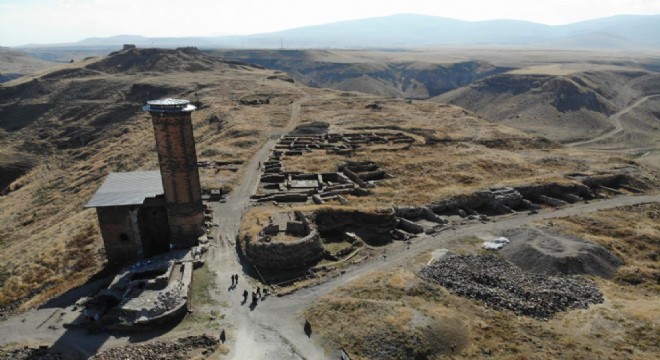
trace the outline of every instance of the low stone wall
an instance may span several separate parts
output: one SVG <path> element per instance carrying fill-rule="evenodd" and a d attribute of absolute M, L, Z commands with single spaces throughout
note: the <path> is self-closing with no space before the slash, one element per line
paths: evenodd
<path fill-rule="evenodd" d="M 428 207 L 424 206 L 415 207 L 413 206 L 407 206 L 403 207 L 395 207 L 395 215 L 400 218 L 403 218 L 414 221 L 422 219 L 429 221 L 438 223 L 443 224 L 447 222 L 447 220 L 432 212 Z"/>
<path fill-rule="evenodd" d="M 310 234 L 298 240 L 289 242 L 276 242 L 254 241 L 249 235 L 244 237 L 245 245 L 245 254 L 248 261 L 260 271 L 264 270 L 271 271 L 279 271 L 294 270 L 312 266 L 323 256 L 324 250 L 318 232 L 312 230 Z"/>
<path fill-rule="evenodd" d="M 615 188 L 624 187 L 632 188 L 636 190 L 646 190 L 649 186 L 645 182 L 633 176 L 626 174 L 610 174 L 608 175 L 594 176 L 584 179 L 583 183 L 593 189 L 596 189 L 601 186 L 605 186 L 611 188 Z"/>
<path fill-rule="evenodd" d="M 423 232 L 424 232 L 424 228 L 422 226 L 404 218 L 399 218 L 398 221 L 397 227 L 400 229 L 412 234 L 419 234 Z"/>
<path fill-rule="evenodd" d="M 546 184 L 516 187 L 516 189 L 524 198 L 537 202 L 547 203 L 547 198 L 550 197 L 571 203 L 583 199 L 593 199 L 595 196 L 588 186 L 579 183 L 567 184 L 550 183 Z M 546 198 L 540 199 L 541 195 Z"/>
<path fill-rule="evenodd" d="M 445 211 L 459 209 L 470 209 L 474 210 L 479 209 L 490 209 L 498 212 L 505 213 L 510 212 L 514 209 L 525 205 L 523 201 L 523 195 L 516 189 L 508 187 L 502 188 L 495 188 L 487 190 L 479 191 L 473 194 L 455 197 L 430 204 L 428 207 L 433 213 L 441 213 Z"/>
<path fill-rule="evenodd" d="M 388 243 L 392 240 L 390 233 L 397 225 L 397 221 L 393 210 L 381 212 L 366 212 L 346 210 L 324 209 L 315 213 L 315 221 L 318 231 L 322 234 L 343 234 L 346 232 L 351 232 L 356 234 L 368 244 L 377 245 Z"/>

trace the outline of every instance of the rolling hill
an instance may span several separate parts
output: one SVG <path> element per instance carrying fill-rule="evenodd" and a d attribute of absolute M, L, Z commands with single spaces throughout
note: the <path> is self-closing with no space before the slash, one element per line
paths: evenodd
<path fill-rule="evenodd" d="M 437 46 L 485 45 L 526 46 L 539 48 L 572 48 L 625 49 L 657 49 L 660 44 L 660 15 L 622 15 L 558 26 L 552 26 L 530 22 L 513 20 L 465 21 L 447 18 L 414 14 L 398 14 L 388 16 L 338 22 L 260 34 L 211 37 L 149 38 L 136 35 L 123 35 L 106 38 L 88 38 L 76 43 L 48 45 L 31 44 L 24 49 L 50 47 L 77 47 L 120 46 L 125 43 L 133 43 L 139 46 L 156 46 L 161 47 L 194 46 L 205 48 L 227 47 L 232 48 L 280 48 L 283 43 L 286 48 L 402 48 Z"/>
<path fill-rule="evenodd" d="M 636 101 L 650 95 L 660 94 L 660 89 L 657 85 L 660 80 L 660 73 L 632 70 L 615 70 L 613 71 L 586 71 L 563 75 L 520 73 L 513 72 L 489 77 L 436 97 L 435 101 L 462 106 L 492 120 L 533 133 L 542 134 L 554 140 L 568 143 L 591 138 L 614 129 L 615 125 L 611 119 L 616 114 L 620 117 L 625 131 L 606 140 L 610 144 L 617 144 L 621 147 L 642 147 L 657 144 L 659 128 L 657 122 L 657 114 L 644 106 L 653 106 L 656 98 L 652 97 L 637 106 L 626 108 Z"/>
<path fill-rule="evenodd" d="M 49 68 L 58 65 L 57 63 L 38 59 L 24 52 L 2 47 L 0 47 L 0 83 L 15 79 L 27 74 L 31 74 L 41 70 Z"/>
<path fill-rule="evenodd" d="M 514 358 L 525 353 L 532 357 L 581 358 L 610 354 L 620 358 L 632 352 L 649 359 L 658 351 L 652 328 L 657 325 L 654 287 L 657 207 L 633 209 L 567 225 L 582 232 L 605 231 L 602 241 L 625 255 L 626 267 L 618 280 L 598 279 L 607 302 L 559 314 L 553 319 L 531 319 L 460 297 L 417 276 L 417 267 L 428 262 L 431 249 L 446 248 L 453 252 L 480 252 L 480 234 L 536 221 L 553 226 L 550 218 L 560 200 L 565 214 L 598 208 L 603 202 L 582 203 L 578 196 L 560 189 L 586 188 L 575 179 L 630 179 L 636 187 L 600 189 L 612 193 L 655 192 L 658 174 L 627 156 L 566 147 L 545 138 L 493 121 L 461 107 L 428 100 L 414 100 L 304 86 L 281 71 L 210 55 L 190 47 L 174 49 L 129 48 L 11 81 L 0 87 L 0 272 L 0 357 L 36 344 L 76 357 L 116 357 L 105 351 L 111 347 L 129 357 L 145 356 L 141 348 L 131 352 L 133 345 L 149 345 L 161 340 L 227 331 L 227 344 L 210 350 L 206 344 L 194 356 L 210 358 L 224 354 L 238 358 L 261 358 L 249 355 L 258 342 L 264 350 L 262 358 L 273 358 L 270 349 L 284 346 L 289 355 L 293 344 L 302 340 L 308 349 L 345 347 L 354 357 L 374 358 L 372 347 L 397 350 L 419 348 L 418 334 L 424 334 L 423 357 L 413 353 L 399 358 L 432 358 L 445 354 L 457 358 Z M 151 117 L 140 110 L 147 100 L 166 97 L 189 99 L 197 108 L 192 117 L 202 187 L 230 190 L 226 202 L 211 204 L 213 214 L 207 263 L 195 271 L 190 300 L 195 307 L 181 322 L 132 336 L 112 336 L 69 327 L 68 318 L 78 317 L 80 294 L 111 271 L 103 272 L 105 257 L 95 211 L 82 207 L 110 172 L 158 169 Z M 364 53 L 302 52 L 296 55 L 313 62 L 309 69 L 355 80 L 351 69 L 359 69 L 372 79 L 359 84 L 379 83 L 379 89 L 397 89 L 408 77 L 430 71 L 464 74 L 467 85 L 444 94 L 485 108 L 491 103 L 553 107 L 549 114 L 587 112 L 610 115 L 659 89 L 656 74 L 642 70 L 529 74 L 529 67 L 508 71 L 498 64 L 462 58 L 442 63 L 402 60 L 403 54 L 384 62 L 369 60 Z M 320 273 L 271 288 L 256 307 L 240 303 L 239 291 L 224 290 L 228 274 L 241 273 L 241 290 L 262 286 L 240 256 L 241 240 L 252 231 L 260 232 L 271 219 L 288 221 L 298 211 L 325 217 L 327 222 L 325 247 L 339 251 L 334 237 L 356 225 L 360 232 L 385 233 L 391 244 L 374 244 L 344 260 L 319 263 L 323 268 L 340 262 L 350 273 L 329 273 L 324 294 L 306 281 L 318 281 Z M 277 169 L 277 175 L 314 173 L 317 180 L 349 164 L 359 164 L 380 178 L 360 193 L 344 192 L 323 204 L 250 201 L 264 169 Z M 439 206 L 448 226 L 433 228 L 435 238 L 420 236 L 394 241 L 389 223 L 399 209 L 414 214 L 426 204 Z M 550 203 L 536 215 L 523 211 L 495 219 L 490 201 L 500 194 L 517 194 L 506 186 L 535 191 Z M 285 143 L 291 129 L 324 132 Z M 351 144 L 348 153 L 315 141 L 320 138 Z M 312 339 L 303 334 L 301 315 L 315 324 Z M 575 204 L 540 194 L 555 191 Z M 610 199 L 612 207 L 620 200 L 641 201 L 635 196 Z M 401 76 L 388 85 L 385 80 L 398 70 Z M 300 139 L 306 150 L 292 151 Z M 323 59 L 335 67 L 323 72 Z M 432 87 L 417 80 L 430 95 Z M 274 53 L 286 65 L 286 54 Z M 485 210 L 471 209 L 474 200 Z M 520 62 L 520 53 L 506 55 Z M 566 333 L 566 324 L 578 334 Z"/>

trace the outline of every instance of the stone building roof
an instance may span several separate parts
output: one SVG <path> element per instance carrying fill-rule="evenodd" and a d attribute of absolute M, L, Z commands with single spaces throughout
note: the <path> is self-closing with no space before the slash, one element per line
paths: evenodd
<path fill-rule="evenodd" d="M 99 207 L 119 206 L 134 205 L 140 205 L 144 203 L 145 199 L 155 197 L 164 193 L 160 171 L 141 171 L 117 173 L 110 173 L 101 186 L 85 206 L 86 208 Z"/>

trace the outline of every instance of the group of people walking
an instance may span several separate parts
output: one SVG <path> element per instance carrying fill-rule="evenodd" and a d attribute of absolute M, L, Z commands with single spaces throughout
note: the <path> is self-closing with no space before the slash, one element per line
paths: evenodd
<path fill-rule="evenodd" d="M 268 289 L 264 288 L 256 287 L 256 291 L 251 292 L 251 301 L 252 299 L 251 305 L 255 306 L 258 302 L 259 299 L 265 298 L 268 294 Z M 231 277 L 231 284 L 230 289 L 235 289 L 238 283 L 238 274 L 232 274 Z M 248 297 L 250 294 L 249 290 L 244 290 L 242 296 L 243 294 L 243 303 L 247 302 Z"/>
<path fill-rule="evenodd" d="M 259 299 L 267 297 L 268 291 L 265 287 L 263 290 L 259 287 L 258 288 L 257 286 L 256 291 L 252 291 L 251 296 L 252 301 L 251 305 L 256 305 Z M 243 302 L 246 302 L 249 294 L 248 290 L 244 290 L 243 295 Z"/>

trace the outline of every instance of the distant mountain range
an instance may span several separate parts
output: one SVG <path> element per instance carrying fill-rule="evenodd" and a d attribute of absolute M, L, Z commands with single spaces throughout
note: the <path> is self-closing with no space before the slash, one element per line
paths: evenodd
<path fill-rule="evenodd" d="M 115 47 L 127 43 L 145 47 L 169 47 L 192 46 L 204 48 L 321 48 L 399 48 L 466 45 L 475 46 L 526 46 L 546 48 L 637 49 L 660 49 L 660 15 L 622 15 L 558 26 L 554 26 L 515 20 L 465 21 L 440 17 L 412 14 L 400 14 L 389 16 L 371 18 L 304 27 L 263 34 L 210 37 L 152 38 L 130 35 L 122 35 L 105 38 L 89 38 L 75 43 L 28 45 L 24 48 L 49 47 L 83 48 L 90 47 Z"/>

